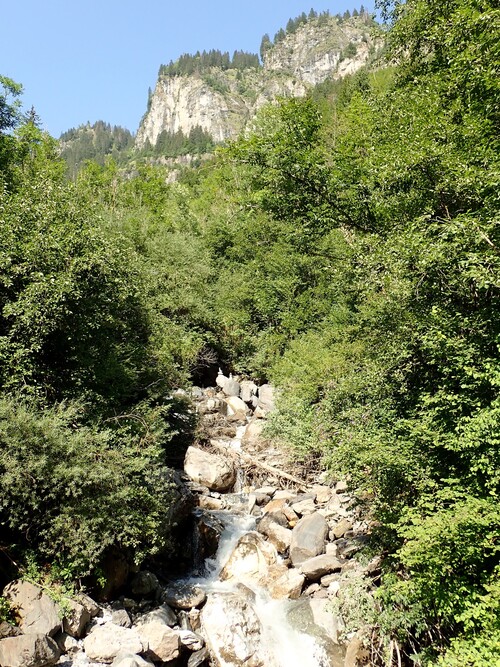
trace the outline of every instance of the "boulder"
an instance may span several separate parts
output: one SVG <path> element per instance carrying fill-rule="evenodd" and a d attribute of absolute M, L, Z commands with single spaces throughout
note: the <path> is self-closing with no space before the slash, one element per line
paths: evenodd
<path fill-rule="evenodd" d="M 240 384 L 240 398 L 246 403 L 251 403 L 254 396 L 256 396 L 258 389 L 257 385 L 253 381 L 243 380 Z"/>
<path fill-rule="evenodd" d="M 342 566 L 341 562 L 336 557 L 331 555 L 323 554 L 314 557 L 303 562 L 300 567 L 300 571 L 305 575 L 308 580 L 312 581 L 316 581 L 325 575 L 341 570 Z"/>
<path fill-rule="evenodd" d="M 91 618 L 98 616 L 101 610 L 99 606 L 92 598 L 87 595 L 83 593 L 80 593 L 75 596 L 75 600 L 83 606 L 84 606 L 88 613 L 90 614 Z"/>
<path fill-rule="evenodd" d="M 188 610 L 197 607 L 201 607 L 206 600 L 206 594 L 200 587 L 189 584 L 184 584 L 182 585 L 171 585 L 165 588 L 162 594 L 162 598 L 165 603 L 175 609 L 183 609 Z"/>
<path fill-rule="evenodd" d="M 269 540 L 276 548 L 279 553 L 283 553 L 290 547 L 292 531 L 284 526 L 280 522 L 275 520 L 275 514 L 266 514 L 261 520 L 258 525 L 258 531 L 267 536 Z M 281 516 L 277 514 L 278 518 Z"/>
<path fill-rule="evenodd" d="M 224 394 L 230 399 L 235 398 L 239 398 L 240 392 L 240 384 L 235 380 L 231 378 L 227 378 L 221 387 Z"/>
<path fill-rule="evenodd" d="M 359 665 L 366 664 L 366 661 L 369 656 L 369 651 L 364 648 L 361 638 L 356 634 L 350 641 L 347 647 L 344 665 L 344 667 L 358 667 Z"/>
<path fill-rule="evenodd" d="M 316 511 L 316 505 L 314 499 L 308 498 L 294 503 L 291 506 L 291 507 L 295 513 L 301 516 L 311 514 Z"/>
<path fill-rule="evenodd" d="M 215 667 L 240 667 L 244 665 L 255 667 L 268 667 L 272 662 L 265 653 L 261 641 L 262 627 L 250 600 L 239 597 L 236 593 L 225 592 L 212 594 L 209 598 L 201 613 L 203 632 Z"/>
<path fill-rule="evenodd" d="M 344 518 L 334 525 L 332 529 L 333 534 L 335 539 L 339 539 L 343 537 L 347 531 L 352 530 L 352 522 L 345 518 Z"/>
<path fill-rule="evenodd" d="M 78 640 L 71 636 L 65 632 L 60 632 L 54 637 L 54 641 L 56 642 L 61 654 L 66 654 L 70 655 L 78 653 L 80 649 Z"/>
<path fill-rule="evenodd" d="M 202 509 L 213 510 L 219 510 L 224 509 L 225 504 L 223 500 L 219 498 L 215 498 L 210 496 L 204 495 L 198 495 L 198 507 Z"/>
<path fill-rule="evenodd" d="M 218 455 L 212 454 L 195 447 L 190 446 L 186 453 L 184 464 L 184 469 L 187 475 L 195 482 L 203 485 L 212 490 L 223 491 L 229 490 L 234 484 L 236 480 L 236 474 L 234 466 L 232 462 Z"/>
<path fill-rule="evenodd" d="M 58 661 L 60 654 L 59 648 L 53 639 L 44 634 L 38 633 L 31 633 L 8 638 L 0 640 L 0 664 L 3 667 L 47 667 L 54 664 Z"/>
<path fill-rule="evenodd" d="M 205 643 L 204 638 L 192 631 L 184 629 L 176 630 L 176 632 L 179 636 L 181 645 L 185 647 L 191 651 L 199 651 L 204 647 Z"/>
<path fill-rule="evenodd" d="M 82 637 L 85 629 L 91 619 L 91 615 L 84 605 L 74 600 L 68 600 L 66 603 L 66 609 L 63 621 L 63 626 L 64 632 L 73 637 L 78 638 Z"/>
<path fill-rule="evenodd" d="M 255 581 L 262 581 L 267 575 L 269 568 L 277 562 L 278 556 L 275 547 L 268 542 L 258 533 L 250 532 L 241 537 L 220 574 L 221 582 L 230 579 L 242 580 L 249 579 Z"/>
<path fill-rule="evenodd" d="M 130 617 L 128 613 L 125 609 L 117 609 L 112 612 L 111 621 L 116 625 L 123 627 L 128 628 L 132 627 L 132 622 Z"/>
<path fill-rule="evenodd" d="M 159 621 L 152 621 L 138 627 L 138 631 L 143 643 L 148 646 L 147 652 L 147 656 L 154 661 L 158 660 L 165 662 L 174 660 L 179 656 L 181 643 L 179 635 L 168 626 Z"/>
<path fill-rule="evenodd" d="M 313 491 L 316 496 L 316 502 L 319 504 L 325 504 L 329 502 L 331 498 L 335 491 L 330 487 L 322 485 L 317 485 L 313 487 Z"/>
<path fill-rule="evenodd" d="M 186 473 L 193 481 L 206 487 L 213 491 L 226 491 L 232 487 L 236 480 L 236 473 L 233 463 L 229 460 L 215 454 L 211 454 L 195 447 L 188 447 L 184 461 L 184 469 Z"/>
<path fill-rule="evenodd" d="M 249 411 L 249 409 L 245 402 L 236 395 L 234 396 L 229 396 L 225 399 L 229 409 L 227 414 L 236 414 L 240 413 L 246 415 Z"/>
<path fill-rule="evenodd" d="M 263 508 L 263 514 L 270 513 L 274 513 L 282 511 L 287 501 L 281 498 L 275 498 L 267 503 Z"/>
<path fill-rule="evenodd" d="M 19 626 L 23 634 L 41 634 L 53 636 L 61 629 L 61 621 L 58 608 L 52 599 L 39 587 L 28 582 L 17 580 L 8 584 L 3 591 L 3 595 L 9 602 L 19 620 Z"/>
<path fill-rule="evenodd" d="M 275 406 L 275 401 L 274 390 L 272 386 L 268 384 L 264 384 L 259 388 L 258 397 L 259 401 L 258 406 L 269 412 L 273 410 Z"/>
<path fill-rule="evenodd" d="M 139 625 L 155 621 L 160 622 L 170 627 L 177 625 L 178 620 L 175 613 L 168 604 L 163 604 L 159 607 L 139 618 L 135 621 Z"/>
<path fill-rule="evenodd" d="M 97 662 L 107 663 L 111 663 L 120 652 L 127 652 L 133 655 L 143 653 L 147 648 L 147 643 L 142 640 L 135 628 L 130 629 L 121 627 L 111 623 L 106 623 L 103 625 L 95 626 L 83 642 L 84 649 L 88 658 Z"/>
<path fill-rule="evenodd" d="M 284 574 L 269 585 L 268 588 L 271 597 L 275 599 L 281 599 L 285 598 L 292 599 L 297 599 L 300 597 L 305 580 L 305 576 L 296 569 L 292 568 L 287 570 Z"/>
<path fill-rule="evenodd" d="M 252 420 L 248 425 L 242 438 L 241 442 L 244 447 L 249 447 L 254 446 L 258 443 L 261 438 L 264 425 L 262 420 Z"/>
<path fill-rule="evenodd" d="M 148 571 L 141 571 L 135 575 L 131 582 L 130 588 L 133 595 L 141 598 L 154 596 L 154 595 L 159 587 L 159 583 L 156 575 Z"/>
<path fill-rule="evenodd" d="M 290 550 L 290 557 L 293 565 L 299 565 L 308 559 L 323 553 L 325 549 L 325 541 L 328 534 L 328 525 L 324 517 L 317 512 L 301 518 L 292 531 Z"/>

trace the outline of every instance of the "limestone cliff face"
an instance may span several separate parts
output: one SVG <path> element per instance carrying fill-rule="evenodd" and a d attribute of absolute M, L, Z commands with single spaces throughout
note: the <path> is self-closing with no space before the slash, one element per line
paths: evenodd
<path fill-rule="evenodd" d="M 243 70 L 213 68 L 189 75 L 160 75 L 151 99 L 150 107 L 142 121 L 136 136 L 136 148 L 142 148 L 148 141 L 153 147 L 162 131 L 173 134 L 180 130 L 187 135 L 193 128 L 200 127 L 211 135 L 215 141 L 220 142 L 238 135 L 261 106 L 280 97 L 303 96 L 313 86 L 330 78 L 338 78 L 354 72 L 365 64 L 381 40 L 373 35 L 373 26 L 369 26 L 362 19 L 339 22 L 332 16 L 325 23 L 313 18 L 266 52 L 263 67 Z"/>

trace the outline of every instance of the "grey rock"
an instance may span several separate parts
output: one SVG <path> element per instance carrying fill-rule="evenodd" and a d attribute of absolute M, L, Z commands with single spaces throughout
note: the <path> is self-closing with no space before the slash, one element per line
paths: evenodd
<path fill-rule="evenodd" d="M 259 401 L 259 406 L 267 411 L 272 411 L 275 406 L 275 399 L 274 390 L 272 386 L 268 384 L 263 384 L 259 389 L 258 395 Z"/>
<path fill-rule="evenodd" d="M 138 597 L 148 597 L 154 595 L 159 587 L 159 583 L 156 575 L 148 571 L 141 571 L 135 575 L 131 583 L 130 587 L 132 594 Z"/>
<path fill-rule="evenodd" d="M 97 662 L 111 663 L 120 652 L 127 652 L 133 655 L 143 653 L 147 647 L 147 643 L 143 642 L 135 628 L 125 628 L 109 623 L 105 623 L 104 625 L 94 626 L 83 642 L 85 652 L 88 658 Z"/>
<path fill-rule="evenodd" d="M 208 650 L 205 646 L 204 648 L 194 653 L 190 656 L 188 660 L 187 667 L 200 667 L 209 660 L 209 654 Z"/>
<path fill-rule="evenodd" d="M 125 609 L 120 609 L 112 612 L 112 622 L 116 625 L 127 628 L 132 628 L 132 623 L 131 619 L 129 615 Z"/>
<path fill-rule="evenodd" d="M 240 393 L 240 385 L 237 381 L 232 379 L 233 378 L 228 378 L 221 388 L 224 393 L 227 397 L 239 397 Z"/>
<path fill-rule="evenodd" d="M 245 664 L 254 667 L 263 667 L 270 662 L 264 653 L 261 640 L 262 626 L 250 601 L 243 599 L 235 593 L 212 593 L 202 611 L 202 619 L 203 633 L 207 640 L 207 644 L 215 665 L 227 667 L 240 667 Z"/>
<path fill-rule="evenodd" d="M 325 549 L 325 542 L 328 531 L 328 525 L 324 517 L 317 512 L 301 518 L 292 531 L 290 550 L 290 559 L 294 565 L 299 565 L 308 559 L 323 553 Z"/>
<path fill-rule="evenodd" d="M 121 651 L 115 658 L 112 663 L 112 667 L 154 667 L 153 663 L 141 656 Z"/>
<path fill-rule="evenodd" d="M 154 621 L 161 622 L 167 626 L 172 627 L 176 625 L 178 621 L 177 616 L 168 604 L 165 603 L 152 611 L 138 618 L 136 622 L 138 625 Z"/>
<path fill-rule="evenodd" d="M 56 663 L 60 656 L 60 651 L 55 641 L 51 638 L 44 634 L 38 633 L 30 633 L 0 640 L 0 664 L 3 667 L 47 667 Z"/>
<path fill-rule="evenodd" d="M 10 637 L 14 637 L 22 634 L 21 630 L 17 627 L 3 620 L 0 624 L 0 639 L 2 639 Z"/>
<path fill-rule="evenodd" d="M 300 567 L 300 571 L 305 575 L 308 580 L 313 581 L 317 581 L 323 576 L 342 569 L 342 564 L 335 556 L 325 554 L 314 557 L 303 562 Z"/>
<path fill-rule="evenodd" d="M 63 630 L 72 637 L 79 638 L 83 636 L 86 627 L 91 619 L 90 612 L 80 603 L 74 600 L 67 600 L 67 609 L 63 621 Z"/>
<path fill-rule="evenodd" d="M 152 621 L 137 627 L 139 634 L 144 644 L 148 646 L 146 655 L 154 661 L 159 660 L 164 662 L 168 662 L 178 658 L 180 651 L 180 638 L 178 634 L 168 626 L 159 621 Z"/>
<path fill-rule="evenodd" d="M 191 446 L 187 450 L 184 463 L 184 469 L 187 475 L 196 483 L 202 484 L 212 490 L 221 491 L 227 491 L 233 486 L 236 480 L 236 474 L 234 466 L 232 462 L 222 457 Z"/>
<path fill-rule="evenodd" d="M 196 586 L 185 584 L 187 585 L 171 585 L 165 588 L 162 594 L 163 601 L 175 609 L 183 609 L 188 610 L 194 607 L 201 607 L 206 600 L 206 594 L 202 589 Z"/>
<path fill-rule="evenodd" d="M 56 634 L 61 628 L 61 622 L 57 605 L 45 594 L 41 588 L 28 582 L 19 580 L 12 582 L 6 586 L 3 592 L 4 597 L 10 602 L 11 606 L 15 611 L 16 616 L 20 619 L 19 626 L 21 630 L 24 634 L 42 634 L 52 636 Z"/>

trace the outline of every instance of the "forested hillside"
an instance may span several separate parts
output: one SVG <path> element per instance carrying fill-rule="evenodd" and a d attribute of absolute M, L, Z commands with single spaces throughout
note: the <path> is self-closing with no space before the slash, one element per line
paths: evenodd
<path fill-rule="evenodd" d="M 404 4 L 382 2 L 389 24 L 387 66 L 376 70 L 365 69 L 344 80 L 322 84 L 308 97 L 262 108 L 250 133 L 224 147 L 198 169 L 186 169 L 176 183 L 167 183 L 161 167 L 144 166 L 125 178 L 115 161 L 89 165 L 69 184 L 53 140 L 18 114 L 19 85 L 3 77 L 0 104 L 0 381 L 0 566 L 5 574 L 32 561 L 51 564 L 54 579 L 97 575 L 108 550 L 118 549 L 137 562 L 176 548 L 171 536 L 169 469 L 179 408 L 170 399 L 172 388 L 201 380 L 212 362 L 284 389 L 268 431 L 310 466 L 347 477 L 378 526 L 371 548 L 383 556 L 383 572 L 376 596 L 353 598 L 352 631 L 368 626 L 382 664 L 451 667 L 491 667 L 500 663 L 499 356 L 500 312 L 500 11 L 494 0 L 407 0 Z"/>

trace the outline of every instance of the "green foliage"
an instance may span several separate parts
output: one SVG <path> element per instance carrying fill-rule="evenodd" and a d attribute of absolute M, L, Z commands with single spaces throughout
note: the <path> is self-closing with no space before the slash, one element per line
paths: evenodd
<path fill-rule="evenodd" d="M 10 622 L 12 619 L 11 614 L 11 610 L 10 605 L 8 600 L 2 596 L 0 596 L 0 623 L 6 622 Z"/>
<path fill-rule="evenodd" d="M 41 558 L 57 563 L 58 572 L 52 575 L 54 579 L 80 577 L 92 571 L 110 546 L 118 546 L 139 563 L 146 555 L 165 549 L 168 545 L 170 523 L 169 511 L 172 500 L 172 489 L 168 470 L 162 466 L 162 442 L 165 438 L 151 412 L 124 415 L 108 422 L 107 427 L 84 426 L 81 422 L 81 408 L 76 404 L 63 404 L 41 411 L 33 404 L 3 397 L 0 402 L 0 475 L 1 479 L 0 508 L 1 531 L 19 548 L 28 547 L 37 551 Z"/>
<path fill-rule="evenodd" d="M 77 128 L 72 128 L 60 135 L 59 142 L 61 149 L 60 154 L 66 163 L 68 176 L 74 179 L 84 163 L 88 160 L 94 161 L 101 165 L 105 163 L 106 159 L 111 157 L 116 162 L 122 162 L 128 157 L 134 141 L 132 134 L 127 130 L 119 126 L 112 126 L 102 121 L 98 121 L 92 125 L 88 123 Z M 148 93 L 148 109 L 151 103 L 151 91 Z"/>
<path fill-rule="evenodd" d="M 231 58 L 228 52 L 212 49 L 214 50 L 199 52 L 193 55 L 189 54 L 183 54 L 174 62 L 171 61 L 168 65 L 161 65 L 159 71 L 159 76 L 176 76 L 206 73 L 213 68 L 219 68 L 223 70 L 234 69 L 241 71 L 252 68 L 260 68 L 259 56 L 257 54 L 236 50 Z"/>

